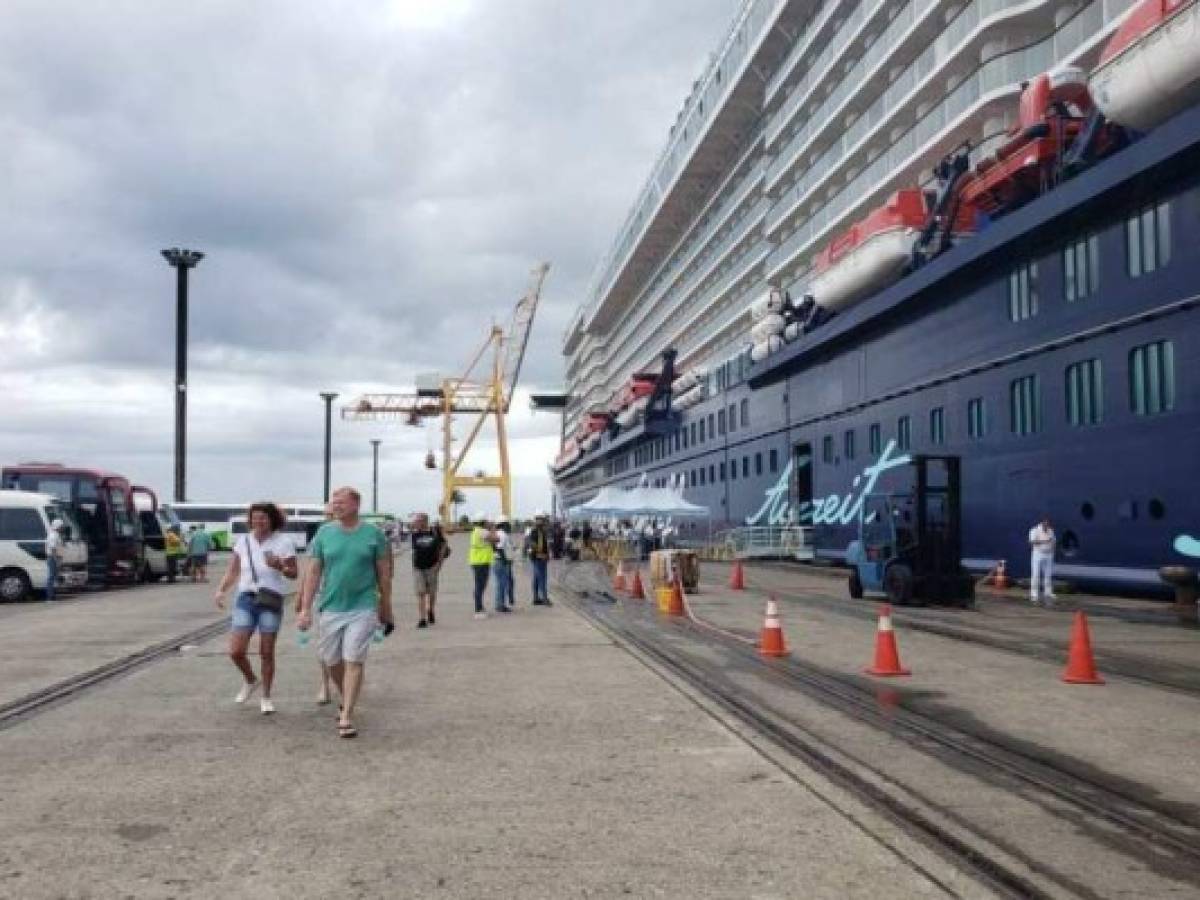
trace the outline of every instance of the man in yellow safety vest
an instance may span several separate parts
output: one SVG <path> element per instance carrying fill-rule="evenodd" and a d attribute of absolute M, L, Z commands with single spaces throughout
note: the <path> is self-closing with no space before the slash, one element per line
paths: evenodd
<path fill-rule="evenodd" d="M 494 558 L 494 545 L 497 539 L 486 518 L 480 517 L 471 532 L 468 559 L 474 578 L 475 619 L 485 619 L 484 600 L 489 574 Z"/>

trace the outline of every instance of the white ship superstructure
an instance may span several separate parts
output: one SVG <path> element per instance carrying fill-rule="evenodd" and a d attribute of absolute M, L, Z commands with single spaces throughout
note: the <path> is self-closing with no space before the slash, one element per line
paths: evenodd
<path fill-rule="evenodd" d="M 568 383 L 567 434 L 573 434 L 587 411 L 606 408 L 634 372 L 656 369 L 666 347 L 678 350 L 677 371 L 709 373 L 719 390 L 738 380 L 749 358 L 750 306 L 772 287 L 802 294 L 813 278 L 813 261 L 830 240 L 904 187 L 932 185 L 931 169 L 955 148 L 969 141 L 973 160 L 992 152 L 1015 121 L 1022 86 L 1037 75 L 1076 66 L 1089 71 L 1134 0 L 826 0 L 748 0 L 677 117 L 667 144 L 602 264 L 564 338 Z"/>

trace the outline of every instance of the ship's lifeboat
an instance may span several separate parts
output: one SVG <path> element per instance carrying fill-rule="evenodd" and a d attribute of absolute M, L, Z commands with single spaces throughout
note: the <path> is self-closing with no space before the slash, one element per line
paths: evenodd
<path fill-rule="evenodd" d="M 684 410 L 696 405 L 706 398 L 706 389 L 703 381 L 697 381 L 692 387 L 681 393 L 673 395 L 672 403 L 672 407 L 677 410 Z"/>
<path fill-rule="evenodd" d="M 785 293 L 777 288 L 772 288 L 749 306 L 752 321 L 759 322 L 771 315 L 777 315 L 783 312 L 787 302 Z"/>
<path fill-rule="evenodd" d="M 925 200 L 921 190 L 913 188 L 901 190 L 892 196 L 885 205 L 875 210 L 833 241 L 818 255 L 815 265 L 816 274 L 810 285 L 818 304 L 828 312 L 835 312 L 900 277 L 910 257 L 913 241 L 926 220 Z M 751 359 L 759 350 L 760 344 L 756 344 Z"/>
<path fill-rule="evenodd" d="M 649 395 L 644 395 L 635 400 L 617 415 L 617 424 L 623 429 L 628 429 L 635 423 L 645 410 L 649 403 Z"/>
<path fill-rule="evenodd" d="M 701 380 L 705 376 L 706 372 L 703 368 L 694 368 L 685 373 L 673 383 L 672 392 L 677 395 L 686 393 L 694 388 Z"/>
<path fill-rule="evenodd" d="M 763 361 L 770 355 L 783 348 L 784 342 L 782 335 L 778 334 L 773 334 L 763 341 L 754 343 L 751 348 L 750 356 L 752 362 L 757 363 Z"/>
<path fill-rule="evenodd" d="M 755 343 L 761 343 L 769 340 L 771 336 L 782 334 L 786 328 L 787 322 L 783 315 L 773 312 L 755 324 L 751 330 L 751 340 Z"/>
<path fill-rule="evenodd" d="M 1186 108 L 1200 102 L 1200 0 L 1143 0 L 1131 11 L 1104 50 L 1090 80 L 1091 91 L 1097 106 L 1108 119 L 1137 130 L 1147 131 Z"/>
<path fill-rule="evenodd" d="M 654 390 L 658 375 L 638 374 L 633 376 L 620 393 L 617 411 L 618 415 L 638 401 L 649 396 Z"/>
<path fill-rule="evenodd" d="M 1014 209 L 1041 193 L 1053 175 L 1054 169 L 1083 129 L 1092 104 L 1086 76 L 1080 69 L 1069 67 L 1052 73 L 1043 73 L 1028 84 L 1021 96 L 1018 123 L 1010 133 L 1008 139 L 994 154 L 980 161 L 973 172 L 963 180 L 959 200 L 964 206 L 993 216 Z"/>

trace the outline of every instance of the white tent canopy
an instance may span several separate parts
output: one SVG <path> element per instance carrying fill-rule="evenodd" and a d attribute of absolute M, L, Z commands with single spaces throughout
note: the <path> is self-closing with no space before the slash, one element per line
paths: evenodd
<path fill-rule="evenodd" d="M 691 503 L 684 498 L 681 491 L 668 487 L 656 488 L 643 485 L 630 489 L 618 489 L 606 485 L 592 500 L 567 511 L 573 517 L 585 517 L 591 515 L 671 517 L 691 517 L 702 518 L 710 515 L 709 508 Z"/>

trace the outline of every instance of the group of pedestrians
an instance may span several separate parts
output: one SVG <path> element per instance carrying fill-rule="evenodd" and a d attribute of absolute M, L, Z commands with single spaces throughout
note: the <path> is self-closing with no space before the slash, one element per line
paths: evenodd
<path fill-rule="evenodd" d="M 317 703 L 330 703 L 333 688 L 340 699 L 336 733 L 345 739 L 357 736 L 354 715 L 364 680 L 365 665 L 370 646 L 394 630 L 392 602 L 393 554 L 390 540 L 379 528 L 360 519 L 361 495 L 351 487 L 335 490 L 326 511 L 328 521 L 318 530 L 308 549 L 309 562 L 301 577 L 294 543 L 283 533 L 284 515 L 273 502 L 252 503 L 247 512 L 248 531 L 234 543 L 232 560 L 213 597 L 222 610 L 236 584 L 231 613 L 230 659 L 243 678 L 234 702 L 244 704 L 257 693 L 262 714 L 275 713 L 272 697 L 276 648 L 289 581 L 300 578 L 295 607 L 301 643 L 314 628 L 322 677 Z M 481 520 L 470 536 L 469 562 L 474 574 L 476 618 L 485 617 L 483 602 L 490 574 L 495 574 L 497 612 L 511 612 L 515 603 L 512 573 L 513 560 L 517 552 L 510 523 L 502 518 L 494 526 Z M 439 575 L 452 549 L 440 527 L 422 513 L 414 517 L 410 534 L 413 584 L 421 630 L 435 625 Z M 547 517 L 541 512 L 525 535 L 524 550 L 532 566 L 532 603 L 541 606 L 550 606 L 547 572 L 551 541 Z M 254 633 L 259 633 L 260 666 L 257 674 L 248 654 Z"/>
<path fill-rule="evenodd" d="M 515 607 L 514 561 L 518 551 L 513 537 L 511 523 L 504 517 L 493 523 L 481 517 L 471 531 L 468 558 L 473 578 L 473 595 L 476 620 L 486 618 L 485 599 L 489 579 L 495 579 L 494 607 L 496 613 L 511 613 Z M 524 534 L 523 551 L 530 563 L 532 573 L 531 584 L 531 603 L 536 606 L 552 606 L 548 590 L 548 567 L 551 554 L 551 532 L 546 513 L 537 511 L 533 524 Z"/>

